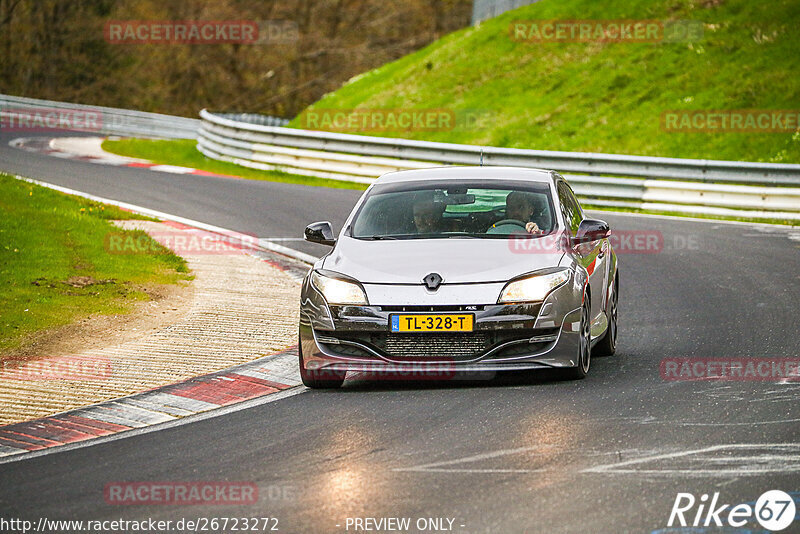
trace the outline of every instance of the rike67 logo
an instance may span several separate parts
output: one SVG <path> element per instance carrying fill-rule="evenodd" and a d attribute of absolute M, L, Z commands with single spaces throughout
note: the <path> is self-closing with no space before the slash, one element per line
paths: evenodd
<path fill-rule="evenodd" d="M 669 518 L 668 527 L 678 526 L 685 527 L 722 527 L 727 526 L 740 528 L 748 524 L 754 525 L 754 520 L 764 529 L 775 532 L 784 530 L 792 524 L 796 515 L 796 506 L 793 498 L 786 492 L 779 490 L 771 490 L 765 492 L 756 500 L 755 504 L 745 503 L 733 506 L 729 504 L 720 504 L 720 492 L 715 492 L 709 501 L 709 494 L 703 494 L 698 500 L 692 493 L 678 493 L 672 508 Z"/>

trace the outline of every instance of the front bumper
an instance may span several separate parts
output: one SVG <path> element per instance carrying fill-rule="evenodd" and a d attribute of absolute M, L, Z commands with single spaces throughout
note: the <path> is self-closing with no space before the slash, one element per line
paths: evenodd
<path fill-rule="evenodd" d="M 369 373 L 439 375 L 575 367 L 579 346 L 580 299 L 569 283 L 552 292 L 543 303 L 504 305 L 483 305 L 329 306 L 311 284 L 304 284 L 300 318 L 300 341 L 304 364 L 307 370 L 351 371 Z M 474 331 L 466 333 L 393 333 L 389 331 L 390 316 L 399 313 L 474 313 Z"/>

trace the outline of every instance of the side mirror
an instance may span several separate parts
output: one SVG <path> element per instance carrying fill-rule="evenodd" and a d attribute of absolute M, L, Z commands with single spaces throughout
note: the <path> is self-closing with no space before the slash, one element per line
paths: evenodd
<path fill-rule="evenodd" d="M 305 240 L 310 242 L 322 244 L 322 245 L 335 246 L 336 241 L 331 224 L 326 221 L 322 222 L 316 222 L 309 225 L 305 228 L 304 235 Z"/>
<path fill-rule="evenodd" d="M 605 221 L 594 219 L 584 219 L 580 224 L 577 233 L 572 239 L 572 244 L 575 245 L 594 241 L 606 238 L 612 234 L 609 225 Z"/>

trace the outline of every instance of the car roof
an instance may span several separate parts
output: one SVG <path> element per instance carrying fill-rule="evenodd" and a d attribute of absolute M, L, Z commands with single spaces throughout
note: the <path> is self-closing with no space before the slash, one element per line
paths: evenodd
<path fill-rule="evenodd" d="M 547 183 L 552 183 L 555 178 L 553 171 L 541 169 L 514 167 L 488 166 L 444 166 L 439 167 L 391 172 L 383 175 L 376 180 L 375 184 L 384 184 L 431 180 L 523 180 Z"/>

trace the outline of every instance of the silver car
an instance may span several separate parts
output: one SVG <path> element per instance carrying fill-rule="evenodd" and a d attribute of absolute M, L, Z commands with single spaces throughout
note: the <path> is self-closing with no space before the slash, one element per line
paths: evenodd
<path fill-rule="evenodd" d="M 592 354 L 613 355 L 617 339 L 618 263 L 608 239 L 610 232 L 607 222 L 586 218 L 568 183 L 555 171 L 498 167 L 450 167 L 389 173 L 379 178 L 359 199 L 337 239 L 329 222 L 313 223 L 304 230 L 306 240 L 334 247 L 313 265 L 302 285 L 299 336 L 299 362 L 302 380 L 308 387 L 339 387 L 349 370 L 379 377 L 422 378 L 474 373 L 558 368 L 573 378 L 584 378 L 589 370 Z"/>

